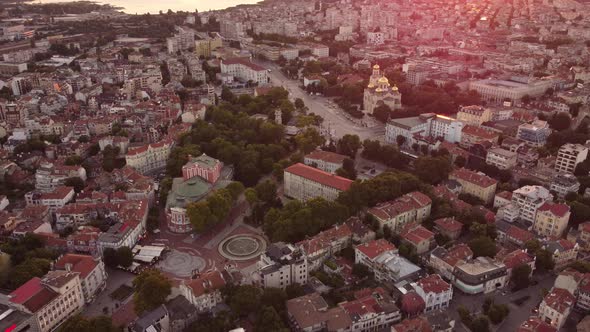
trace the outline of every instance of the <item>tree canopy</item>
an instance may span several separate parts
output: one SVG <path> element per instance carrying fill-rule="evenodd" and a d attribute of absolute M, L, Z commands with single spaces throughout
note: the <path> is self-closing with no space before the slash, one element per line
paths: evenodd
<path fill-rule="evenodd" d="M 140 273 L 133 281 L 133 287 L 135 292 L 133 297 L 136 312 L 140 313 L 154 309 L 164 303 L 165 303 L 166 299 L 170 294 L 172 285 L 169 279 L 158 270 L 152 269 L 147 269 Z"/>

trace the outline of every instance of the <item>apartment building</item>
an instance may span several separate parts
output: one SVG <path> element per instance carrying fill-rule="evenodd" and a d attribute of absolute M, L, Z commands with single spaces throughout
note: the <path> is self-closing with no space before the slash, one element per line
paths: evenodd
<path fill-rule="evenodd" d="M 30 280 L 18 288 L 9 295 L 9 305 L 34 316 L 35 322 L 39 332 L 49 332 L 54 330 L 61 324 L 71 317 L 79 313 L 82 309 L 85 303 L 78 273 L 65 271 L 50 271 L 41 279 L 36 277 Z"/>
<path fill-rule="evenodd" d="M 215 32 L 213 38 L 208 35 L 200 34 L 196 34 L 200 39 L 195 39 L 195 55 L 198 57 L 203 57 L 207 58 L 212 56 L 212 52 L 216 49 L 222 47 L 222 38 Z"/>
<path fill-rule="evenodd" d="M 517 134 L 517 138 L 522 141 L 526 144 L 532 147 L 541 147 L 545 145 L 550 134 L 551 134 L 551 130 L 547 122 L 548 121 L 536 120 L 531 123 L 526 123 L 522 124 L 518 127 Z"/>
<path fill-rule="evenodd" d="M 56 270 L 78 273 L 80 280 L 82 291 L 82 293 L 86 303 L 89 303 L 93 301 L 96 295 L 106 287 L 107 274 L 102 260 L 89 255 L 84 255 L 68 253 L 58 258 L 53 267 Z"/>
<path fill-rule="evenodd" d="M 555 192 L 560 199 L 564 199 L 567 194 L 571 192 L 577 193 L 580 188 L 580 183 L 577 178 L 571 173 L 556 173 L 553 177 L 550 184 L 550 190 Z"/>
<path fill-rule="evenodd" d="M 517 153 L 506 150 L 502 148 L 497 147 L 488 150 L 486 157 L 486 163 L 497 167 L 500 169 L 511 169 L 517 165 Z"/>
<path fill-rule="evenodd" d="M 432 274 L 420 279 L 413 285 L 416 292 L 424 301 L 426 305 L 424 312 L 426 313 L 437 310 L 443 310 L 449 307 L 453 294 L 453 286 L 442 279 L 440 275 L 436 274 Z"/>
<path fill-rule="evenodd" d="M 86 181 L 87 177 L 86 171 L 84 167 L 72 165 L 73 166 L 65 165 L 61 165 L 44 162 L 37 169 L 35 173 L 35 188 L 40 191 L 45 192 L 49 192 L 54 190 L 58 187 L 63 186 L 65 182 L 68 178 L 74 178 L 76 177 Z"/>
<path fill-rule="evenodd" d="M 398 233 L 407 225 L 413 223 L 420 223 L 430 216 L 432 201 L 427 195 L 417 191 L 415 192 L 409 193 L 392 201 L 380 203 L 374 207 L 369 209 L 368 213 L 372 215 L 379 223 L 381 229 L 386 226 L 392 231 Z"/>
<path fill-rule="evenodd" d="M 296 243 L 306 254 L 308 262 L 308 269 L 311 271 L 318 269 L 329 257 L 345 248 L 352 243 L 353 233 L 348 223 L 340 225 L 337 225 L 325 231 L 319 233 L 311 238 Z"/>
<path fill-rule="evenodd" d="M 533 223 L 535 222 L 537 211 L 541 206 L 547 202 L 553 202 L 553 197 L 550 192 L 546 188 L 539 186 L 525 186 L 513 191 L 511 204 L 519 209 L 519 217 L 524 220 Z"/>
<path fill-rule="evenodd" d="M 561 146 L 558 152 L 555 165 L 555 171 L 559 173 L 574 173 L 576 166 L 582 162 L 587 159 L 588 153 L 588 147 L 578 144 L 567 143 Z"/>
<path fill-rule="evenodd" d="M 161 169 L 165 167 L 171 151 L 174 145 L 174 141 L 170 139 L 165 139 L 159 142 L 145 145 L 138 147 L 129 147 L 125 157 L 127 165 L 134 168 L 138 171 L 143 174 Z"/>
<path fill-rule="evenodd" d="M 306 253 L 300 248 L 290 244 L 280 242 L 269 245 L 264 254 L 260 256 L 258 264 L 259 269 L 256 276 L 262 287 L 266 288 L 271 287 L 284 289 L 288 286 L 296 283 L 302 285 L 307 283 L 308 275 L 309 271 L 307 257 Z"/>
<path fill-rule="evenodd" d="M 341 192 L 349 189 L 353 181 L 345 178 L 334 175 L 304 164 L 298 163 L 289 167 L 284 170 L 284 191 L 285 195 L 301 201 L 306 201 L 317 197 L 321 197 L 327 200 L 332 201 L 336 199 Z"/>
<path fill-rule="evenodd" d="M 43 192 L 35 191 L 29 192 L 25 194 L 25 201 L 28 206 L 35 205 L 39 205 L 48 206 L 52 213 L 58 209 L 65 206 L 68 203 L 74 199 L 75 192 L 73 187 L 59 186 L 55 190 L 48 192 Z"/>
<path fill-rule="evenodd" d="M 539 306 L 539 310 L 538 314 L 539 318 L 548 323 L 552 326 L 559 330 L 564 324 L 572 310 L 575 303 L 575 298 L 568 290 L 554 287 L 543 299 Z"/>
<path fill-rule="evenodd" d="M 410 147 L 415 141 L 414 136 L 441 138 L 450 143 L 456 143 L 461 141 L 462 133 L 464 125 L 461 121 L 445 116 L 432 113 L 425 113 L 415 117 L 393 119 L 389 120 L 386 126 L 386 142 L 392 144 L 396 144 L 398 135 L 406 138 L 405 145 Z"/>
<path fill-rule="evenodd" d="M 489 142 L 494 145 L 498 143 L 499 137 L 500 136 L 497 132 L 480 127 L 475 126 L 471 125 L 465 125 L 462 130 L 460 143 L 459 141 L 460 146 L 467 149 L 477 143 L 484 142 Z"/>
<path fill-rule="evenodd" d="M 371 269 L 375 276 L 376 280 L 381 281 L 397 282 L 415 277 L 421 270 L 419 267 L 413 264 L 403 257 L 399 256 L 397 248 L 385 239 L 378 239 L 354 247 L 355 253 L 355 263 L 365 265 Z"/>
<path fill-rule="evenodd" d="M 474 90 L 480 94 L 484 100 L 498 104 L 502 103 L 506 100 L 519 101 L 525 96 L 535 97 L 543 95 L 547 90 L 553 86 L 553 80 L 539 80 L 523 82 L 512 80 L 485 79 L 485 80 L 472 81 L 469 85 L 469 90 Z"/>
<path fill-rule="evenodd" d="M 553 260 L 555 264 L 555 270 L 559 270 L 576 261 L 579 251 L 580 247 L 578 243 L 574 243 L 568 240 L 564 239 L 557 239 L 545 243 L 544 248 L 548 251 L 553 254 Z"/>
<path fill-rule="evenodd" d="M 486 294 L 502 288 L 509 282 L 506 267 L 503 263 L 497 262 L 490 258 L 481 256 L 466 262 L 457 264 L 454 269 L 452 282 L 458 289 L 467 294 L 478 294 L 482 293 Z"/>
<path fill-rule="evenodd" d="M 304 164 L 310 166 L 314 167 L 326 172 L 334 174 L 336 173 L 336 170 L 343 167 L 343 163 L 347 156 L 328 151 L 316 150 L 304 156 Z"/>
<path fill-rule="evenodd" d="M 491 178 L 482 173 L 476 172 L 463 168 L 454 171 L 449 175 L 449 179 L 458 181 L 462 186 L 462 192 L 473 195 L 483 200 L 487 204 L 492 202 L 495 195 L 497 184 L 497 180 Z"/>
<path fill-rule="evenodd" d="M 245 30 L 243 24 L 240 22 L 232 20 L 227 20 L 223 19 L 220 23 L 220 33 L 224 38 L 229 39 L 233 39 L 237 40 L 245 36 Z"/>
<path fill-rule="evenodd" d="M 241 58 L 232 58 L 221 61 L 221 73 L 231 75 L 245 82 L 251 81 L 252 82 L 260 85 L 264 85 L 268 84 L 269 80 L 268 73 L 266 69 L 252 62 L 247 59 Z"/>
<path fill-rule="evenodd" d="M 457 120 L 464 122 L 464 123 L 476 126 L 480 126 L 483 122 L 491 121 L 493 114 L 491 110 L 482 106 L 474 105 L 469 106 L 464 106 L 460 108 L 457 114 Z"/>
<path fill-rule="evenodd" d="M 186 28 L 177 26 L 175 27 L 176 31 L 173 36 L 166 39 L 168 52 L 170 54 L 176 54 L 177 52 L 187 50 L 195 47 L 195 33 L 193 30 Z"/>
<path fill-rule="evenodd" d="M 190 303 L 196 307 L 198 312 L 204 312 L 209 311 L 219 304 L 223 302 L 223 298 L 220 290 L 226 285 L 226 278 L 222 272 L 215 270 L 201 273 L 194 278 L 188 281 L 183 281 L 179 287 L 180 288 L 180 292 Z"/>
<path fill-rule="evenodd" d="M 547 201 L 538 208 L 533 227 L 533 231 L 540 236 L 545 237 L 550 237 L 561 238 L 564 234 L 568 224 L 570 216 L 570 208 L 567 204 L 549 202 Z"/>

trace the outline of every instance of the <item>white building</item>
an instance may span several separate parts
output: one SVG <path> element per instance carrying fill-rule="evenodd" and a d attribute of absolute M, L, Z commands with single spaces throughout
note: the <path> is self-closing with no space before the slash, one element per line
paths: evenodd
<path fill-rule="evenodd" d="M 562 199 L 569 193 L 573 192 L 577 193 L 580 188 L 580 183 L 577 178 L 571 173 L 556 173 L 552 179 L 550 186 L 550 190 L 556 192 L 558 197 Z"/>
<path fill-rule="evenodd" d="M 541 319 L 547 322 L 557 329 L 560 330 L 567 319 L 574 305 L 576 299 L 568 290 L 560 288 L 552 288 L 552 290 L 546 295 L 541 303 L 540 302 L 538 315 Z"/>
<path fill-rule="evenodd" d="M 367 35 L 367 44 L 376 45 L 380 45 L 384 44 L 385 40 L 385 34 L 382 32 L 368 32 Z"/>
<path fill-rule="evenodd" d="M 257 275 L 259 279 L 261 286 L 265 288 L 271 287 L 284 289 L 288 286 L 294 284 L 298 284 L 302 285 L 307 283 L 308 275 L 308 267 L 307 256 L 303 250 L 291 244 L 287 244 L 280 242 L 269 245 L 264 254 L 260 256 L 258 264 L 259 269 Z"/>
<path fill-rule="evenodd" d="M 585 145 L 568 143 L 561 146 L 558 152 L 556 161 L 555 166 L 555 171 L 559 173 L 573 173 L 577 165 L 587 159 L 588 149 Z"/>
<path fill-rule="evenodd" d="M 531 123 L 532 124 L 526 123 L 523 124 L 518 127 L 517 138 L 532 147 L 541 147 L 545 145 L 548 137 L 551 133 L 551 130 L 547 122 L 548 121 L 536 120 Z"/>
<path fill-rule="evenodd" d="M 414 223 L 420 223 L 430 216 L 432 201 L 428 196 L 420 192 L 416 191 L 402 196 L 395 200 L 381 203 L 368 210 L 368 213 L 372 215 L 379 223 L 381 229 L 386 226 L 393 232 L 398 233 L 409 224 Z"/>
<path fill-rule="evenodd" d="M 467 294 L 477 294 L 482 293 L 486 294 L 502 288 L 507 284 L 509 280 L 506 267 L 503 263 L 497 262 L 487 257 L 482 256 L 456 265 L 453 273 L 452 282 L 458 289 Z"/>
<path fill-rule="evenodd" d="M 71 201 L 72 201 L 75 195 L 74 187 L 59 186 L 55 190 L 48 192 L 41 192 L 35 191 L 29 192 L 25 194 L 25 200 L 27 205 L 39 205 L 48 206 L 51 212 L 55 212 L 59 208 L 64 206 Z"/>
<path fill-rule="evenodd" d="M 165 166 L 175 141 L 170 139 L 166 139 L 159 142 L 134 148 L 129 148 L 125 156 L 126 164 L 134 168 L 141 173 L 145 173 L 157 170 L 165 167 Z"/>
<path fill-rule="evenodd" d="M 84 305 L 84 299 L 80 279 L 78 273 L 63 271 L 50 271 L 42 279 L 35 277 L 30 280 L 14 291 L 9 296 L 9 305 L 34 316 L 37 325 L 33 328 L 40 332 L 48 332 L 54 330 L 67 319 L 79 313 L 82 309 Z"/>
<path fill-rule="evenodd" d="M 462 131 L 465 124 L 458 120 L 445 116 L 432 113 L 425 113 L 415 117 L 393 119 L 389 120 L 386 126 L 386 142 L 393 144 L 397 142 L 396 140 L 399 135 L 406 139 L 404 145 L 409 146 L 416 142 L 414 135 L 418 135 L 422 137 L 426 137 L 441 138 L 450 143 L 456 143 L 461 141 Z"/>
<path fill-rule="evenodd" d="M 107 275 L 103 261 L 99 258 L 95 258 L 89 255 L 71 254 L 66 254 L 57 259 L 54 265 L 54 269 L 78 273 L 81 283 L 82 289 L 82 293 L 86 302 L 89 303 L 93 301 L 97 293 L 103 290 L 106 285 Z"/>
<path fill-rule="evenodd" d="M 231 75 L 245 82 L 251 81 L 252 82 L 260 85 L 264 85 L 268 84 L 269 80 L 268 73 L 266 69 L 243 58 L 230 58 L 232 59 L 222 60 L 221 63 L 221 73 Z"/>
<path fill-rule="evenodd" d="M 516 166 L 517 162 L 517 153 L 497 147 L 498 148 L 493 148 L 488 150 L 486 157 L 486 163 L 497 167 L 500 169 L 510 169 Z"/>
<path fill-rule="evenodd" d="M 442 279 L 440 275 L 436 274 L 432 274 L 417 281 L 414 286 L 416 292 L 424 301 L 426 305 L 424 311 L 427 313 L 436 310 L 442 310 L 448 308 L 453 295 L 453 286 Z"/>
<path fill-rule="evenodd" d="M 306 201 L 314 198 L 321 197 L 330 201 L 335 200 L 342 191 L 347 191 L 352 183 L 351 180 L 328 173 L 310 166 L 299 163 L 289 167 L 284 170 L 284 193 L 285 195 L 301 201 Z"/>
<path fill-rule="evenodd" d="M 484 100 L 497 103 L 501 103 L 506 100 L 517 101 L 521 100 L 524 96 L 535 97 L 543 95 L 547 90 L 553 86 L 553 80 L 539 80 L 527 82 L 521 82 L 514 80 L 504 80 L 486 79 L 484 80 L 472 81 L 469 85 L 469 90 L 474 90 L 480 94 Z"/>
<path fill-rule="evenodd" d="M 550 192 L 546 188 L 539 186 L 524 186 L 514 191 L 512 195 L 511 204 L 519 209 L 519 217 L 524 220 L 534 223 L 536 217 L 537 211 L 545 202 L 549 201 L 549 202 L 553 201 L 553 197 Z"/>
<path fill-rule="evenodd" d="M 220 33 L 224 38 L 229 39 L 238 39 L 244 36 L 245 34 L 244 28 L 241 22 L 226 20 L 221 20 L 220 25 Z"/>
<path fill-rule="evenodd" d="M 196 307 L 198 312 L 205 312 L 210 310 L 223 301 L 223 298 L 221 294 L 221 289 L 226 285 L 226 281 L 222 272 L 216 270 L 205 272 L 187 282 L 183 281 L 180 287 L 181 294 L 192 304 Z"/>
<path fill-rule="evenodd" d="M 384 239 L 379 239 L 355 246 L 355 263 L 366 265 L 374 273 L 376 281 L 384 281 L 397 282 L 412 278 L 420 272 L 420 268 L 407 260 L 403 257 L 399 256 L 398 251 L 393 244 Z"/>
<path fill-rule="evenodd" d="M 344 160 L 349 157 L 339 154 L 333 152 L 318 150 L 316 150 L 304 156 L 304 164 L 310 166 L 314 167 L 326 172 L 330 173 L 335 174 L 337 169 L 342 168 Z"/>

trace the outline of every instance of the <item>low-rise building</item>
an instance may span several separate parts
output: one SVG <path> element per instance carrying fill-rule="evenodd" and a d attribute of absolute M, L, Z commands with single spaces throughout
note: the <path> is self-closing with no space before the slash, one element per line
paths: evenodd
<path fill-rule="evenodd" d="M 82 288 L 82 293 L 86 302 L 89 303 L 93 301 L 97 293 L 98 293 L 104 289 L 106 285 L 107 275 L 103 261 L 99 258 L 96 258 L 88 255 L 72 254 L 65 254 L 59 258 L 54 264 L 54 269 L 78 273 Z"/>
<path fill-rule="evenodd" d="M 386 226 L 392 231 L 398 233 L 408 225 L 415 223 L 420 223 L 430 216 L 432 201 L 428 196 L 420 192 L 416 191 L 407 194 L 392 201 L 381 203 L 370 209 L 368 211 L 379 223 L 381 229 Z"/>
<path fill-rule="evenodd" d="M 335 174 L 336 170 L 343 167 L 343 163 L 347 156 L 328 151 L 316 150 L 304 156 L 304 164 L 310 166 L 314 167 L 329 173 Z"/>
<path fill-rule="evenodd" d="M 264 85 L 268 84 L 269 80 L 268 73 L 266 69 L 244 58 L 234 58 L 221 61 L 221 73 L 231 75 L 245 82 L 251 81 L 252 82 L 260 85 Z"/>
<path fill-rule="evenodd" d="M 161 169 L 163 169 L 166 165 L 167 160 L 174 145 L 174 141 L 170 139 L 166 139 L 159 142 L 138 147 L 129 147 L 129 148 L 125 157 L 127 165 L 134 168 L 143 174 Z"/>
<path fill-rule="evenodd" d="M 555 192 L 559 198 L 564 199 L 567 194 L 571 192 L 577 193 L 580 188 L 580 183 L 577 178 L 573 174 L 569 173 L 557 173 L 552 179 L 550 186 L 550 190 Z"/>
<path fill-rule="evenodd" d="M 355 263 L 366 265 L 374 272 L 376 280 L 384 282 L 397 282 L 415 277 L 421 269 L 399 255 L 397 250 L 394 245 L 384 239 L 379 239 L 366 243 L 355 246 Z"/>
<path fill-rule="evenodd" d="M 522 141 L 526 144 L 532 147 L 541 147 L 545 145 L 550 134 L 551 134 L 551 130 L 547 122 L 548 121 L 536 120 L 531 123 L 525 123 L 519 126 L 517 133 L 517 138 Z"/>
<path fill-rule="evenodd" d="M 547 322 L 558 330 L 562 327 L 574 306 L 575 298 L 569 291 L 561 288 L 553 288 L 544 298 L 539 307 L 539 312 L 538 314 L 539 318 Z"/>
<path fill-rule="evenodd" d="M 508 277 L 509 281 L 511 278 L 513 269 L 522 265 L 528 265 L 531 271 L 529 277 L 532 277 L 533 272 L 535 268 L 536 257 L 528 253 L 526 249 L 518 249 L 500 257 L 496 256 L 496 259 L 500 259 L 506 267 Z"/>
<path fill-rule="evenodd" d="M 533 230 L 539 235 L 545 237 L 561 238 L 564 234 L 570 218 L 570 208 L 567 204 L 559 203 L 546 202 L 538 208 L 533 226 Z"/>
<path fill-rule="evenodd" d="M 479 173 L 463 168 L 453 171 L 449 176 L 449 180 L 455 180 L 462 185 L 462 192 L 465 193 L 470 194 L 479 198 L 487 204 L 493 201 L 497 185 L 497 180 L 491 178 L 482 173 Z"/>
<path fill-rule="evenodd" d="M 221 290 L 226 284 L 226 279 L 223 272 L 215 270 L 205 272 L 199 275 L 187 282 L 183 282 L 180 286 L 180 293 L 193 305 L 197 308 L 197 311 L 202 312 L 209 311 L 223 301 Z"/>
<path fill-rule="evenodd" d="M 291 244 L 279 242 L 270 245 L 264 254 L 259 257 L 257 278 L 261 286 L 266 288 L 271 287 L 284 289 L 288 286 L 294 284 L 298 284 L 302 285 L 307 283 L 309 271 L 308 262 L 306 254 L 302 249 Z"/>
<path fill-rule="evenodd" d="M 352 321 L 349 315 L 340 306 L 329 308 L 328 304 L 319 293 L 313 293 L 288 300 L 286 304 L 287 313 L 291 329 L 295 331 L 316 332 L 325 330 L 331 332 L 340 332 L 349 331 L 352 325 Z"/>
<path fill-rule="evenodd" d="M 447 237 L 452 240 L 458 239 L 461 233 L 462 228 L 463 224 L 455 219 L 454 218 L 441 218 L 434 221 L 435 226 L 434 227 L 435 230 L 442 235 Z"/>
<path fill-rule="evenodd" d="M 544 247 L 547 250 L 553 255 L 553 260 L 555 264 L 555 269 L 559 270 L 574 262 L 577 258 L 579 250 L 579 246 L 577 243 L 573 243 L 565 239 L 557 239 L 559 240 L 550 241 L 545 244 Z"/>
<path fill-rule="evenodd" d="M 532 316 L 527 320 L 520 325 L 516 332 L 557 332 L 557 329 L 549 324 L 543 320 L 535 316 Z"/>
<path fill-rule="evenodd" d="M 65 206 L 65 205 L 73 200 L 75 196 L 75 192 L 73 187 L 61 186 L 52 191 L 48 192 L 41 192 L 35 191 L 29 192 L 25 194 L 25 200 L 27 205 L 37 205 L 48 206 L 51 212 L 55 212 L 56 210 Z"/>
<path fill-rule="evenodd" d="M 455 266 L 456 266 L 472 259 L 473 253 L 467 244 L 458 244 L 448 249 L 442 247 L 438 247 L 431 252 L 428 263 L 435 271 L 447 280 L 451 281 L 453 278 L 453 273 Z"/>
<path fill-rule="evenodd" d="M 78 273 L 65 271 L 50 271 L 42 279 L 35 277 L 30 280 L 9 294 L 9 305 L 34 316 L 36 328 L 41 332 L 48 332 L 54 330 L 67 319 L 79 313 L 82 309 L 84 305 L 84 299 L 81 287 L 80 279 Z"/>
<path fill-rule="evenodd" d="M 482 106 L 476 105 L 469 106 L 464 106 L 460 108 L 456 116 L 458 120 L 462 121 L 467 124 L 478 126 L 485 122 L 491 121 L 493 114 L 491 110 Z"/>
<path fill-rule="evenodd" d="M 417 254 L 421 254 L 425 253 L 430 250 L 435 243 L 435 234 L 419 224 L 418 226 L 408 228 L 408 230 L 401 233 L 402 241 L 407 244 L 416 251 Z"/>
<path fill-rule="evenodd" d="M 582 162 L 587 159 L 588 153 L 588 147 L 578 144 L 567 143 L 563 145 L 559 148 L 555 165 L 555 171 L 559 173 L 574 173 L 576 166 Z"/>
<path fill-rule="evenodd" d="M 497 147 L 499 148 L 492 148 L 487 151 L 486 162 L 487 164 L 495 166 L 501 169 L 511 169 L 517 165 L 517 153 L 507 150 Z"/>
<path fill-rule="evenodd" d="M 319 233 L 311 238 L 298 242 L 297 246 L 301 247 L 306 254 L 310 271 L 315 270 L 320 267 L 329 257 L 350 245 L 352 242 L 353 232 L 347 223 L 341 225 L 337 225 L 325 231 Z"/>
<path fill-rule="evenodd" d="M 497 144 L 500 136 L 498 133 L 484 128 L 471 125 L 465 125 L 462 130 L 461 138 L 460 142 L 460 146 L 467 149 L 477 143 L 484 142 L 488 142 L 492 144 Z"/>
<path fill-rule="evenodd" d="M 189 160 L 182 168 L 182 173 L 185 180 L 198 176 L 204 179 L 210 183 L 215 183 L 220 177 L 223 166 L 222 162 L 214 158 L 210 157 L 205 154 L 201 154 L 203 155 L 194 158 L 189 156 Z"/>
<path fill-rule="evenodd" d="M 314 198 L 321 197 L 327 200 L 332 201 L 336 199 L 340 192 L 348 190 L 352 182 L 351 180 L 338 176 L 329 173 L 300 163 L 298 163 L 289 167 L 284 170 L 284 191 L 285 195 L 302 201 L 306 201 Z"/>
<path fill-rule="evenodd" d="M 453 289 L 451 285 L 443 280 L 439 274 L 432 274 L 419 280 L 413 285 L 416 292 L 426 303 L 424 312 L 426 313 L 437 310 L 442 310 L 448 308 L 453 295 Z"/>
<path fill-rule="evenodd" d="M 507 284 L 509 280 L 506 268 L 504 264 L 482 256 L 456 265 L 453 274 L 453 284 L 459 289 L 465 293 L 470 294 L 478 294 L 482 293 L 486 294 L 502 288 Z"/>
<path fill-rule="evenodd" d="M 547 189 L 540 186 L 533 185 L 529 186 L 524 186 L 514 191 L 512 195 L 511 204 L 519 209 L 519 217 L 524 220 L 533 223 L 535 222 L 537 211 L 545 202 L 552 201 L 553 197 Z"/>

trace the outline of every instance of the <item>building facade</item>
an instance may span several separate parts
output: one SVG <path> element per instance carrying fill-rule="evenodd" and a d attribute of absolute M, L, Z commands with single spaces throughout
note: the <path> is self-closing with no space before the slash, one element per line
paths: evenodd
<path fill-rule="evenodd" d="M 555 167 L 555 171 L 559 173 L 574 173 L 576 166 L 582 162 L 587 159 L 588 153 L 588 149 L 585 145 L 568 143 L 563 145 L 559 148 L 556 160 Z"/>
<path fill-rule="evenodd" d="M 284 170 L 284 191 L 285 195 L 301 201 L 306 201 L 314 198 L 321 197 L 327 200 L 331 201 L 335 200 L 342 191 L 347 191 L 352 183 L 351 180 L 331 174 L 304 164 L 299 163 L 289 167 Z"/>
<path fill-rule="evenodd" d="M 125 156 L 126 164 L 134 168 L 143 174 L 161 169 L 165 167 L 169 156 L 174 144 L 174 141 L 170 139 L 166 139 L 159 142 L 135 148 L 129 148 L 127 153 Z"/>

